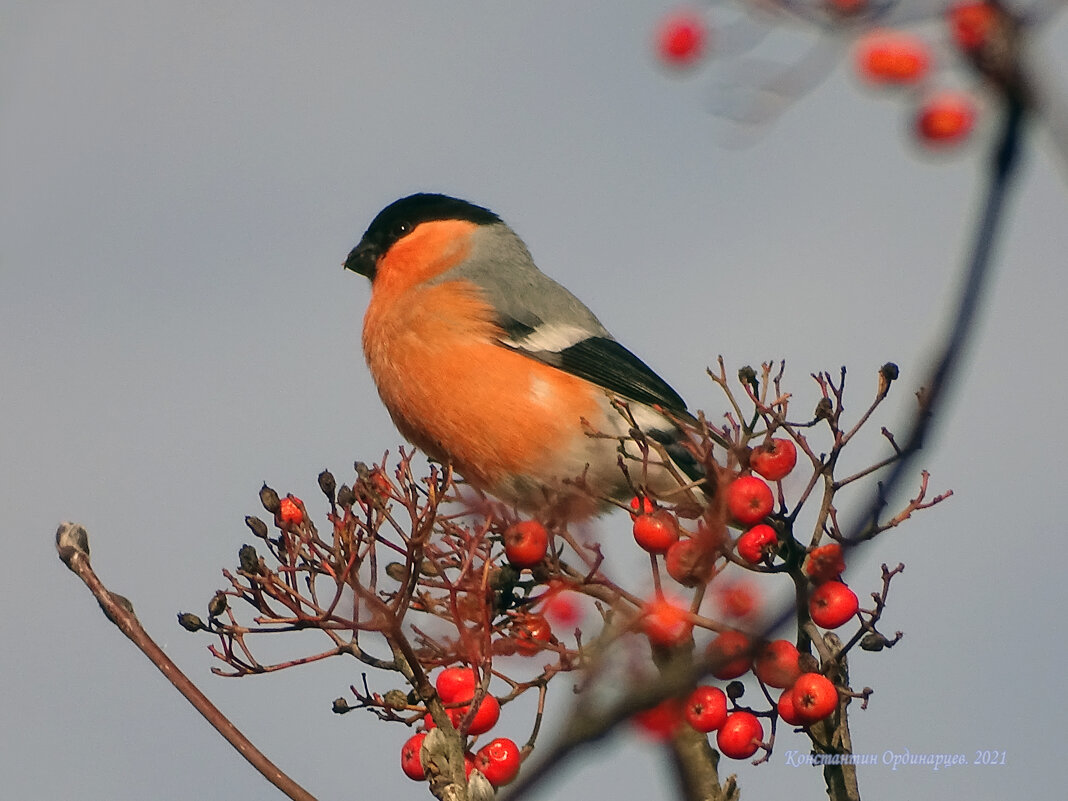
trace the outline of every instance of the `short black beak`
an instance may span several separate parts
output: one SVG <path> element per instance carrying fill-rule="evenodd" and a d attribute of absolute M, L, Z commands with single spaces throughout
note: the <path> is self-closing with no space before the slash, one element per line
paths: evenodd
<path fill-rule="evenodd" d="M 369 242 L 360 242 L 349 254 L 344 263 L 344 268 L 363 275 L 372 281 L 375 277 L 377 262 L 380 255 L 376 246 Z"/>

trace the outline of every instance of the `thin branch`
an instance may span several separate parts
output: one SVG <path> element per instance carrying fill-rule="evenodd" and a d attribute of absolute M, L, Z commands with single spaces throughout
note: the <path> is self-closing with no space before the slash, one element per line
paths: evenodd
<path fill-rule="evenodd" d="M 296 801 L 315 801 L 314 797 L 288 776 L 251 743 L 248 739 L 192 682 L 148 635 L 139 622 L 129 602 L 106 588 L 90 565 L 87 533 L 80 524 L 62 523 L 56 534 L 57 551 L 64 564 L 82 580 L 98 601 L 106 617 L 119 628 L 202 715 L 250 764 L 287 797 Z"/>

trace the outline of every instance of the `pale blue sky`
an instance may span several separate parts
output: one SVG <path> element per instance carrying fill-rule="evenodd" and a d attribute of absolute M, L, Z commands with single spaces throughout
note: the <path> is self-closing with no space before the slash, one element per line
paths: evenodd
<path fill-rule="evenodd" d="M 170 653 L 268 753 L 320 798 L 429 798 L 396 768 L 405 732 L 357 715 L 334 717 L 328 707 L 360 673 L 345 661 L 243 682 L 212 678 L 205 640 L 177 629 L 174 612 L 202 609 L 243 542 L 261 481 L 297 494 L 322 513 L 314 476 L 326 465 L 342 476 L 355 458 L 371 461 L 400 442 L 366 372 L 357 340 L 369 287 L 339 266 L 375 212 L 415 189 L 448 192 L 494 208 L 524 237 L 541 267 L 585 300 L 617 336 L 668 379 L 695 408 L 723 411 L 703 369 L 722 352 L 733 367 L 783 357 L 803 409 L 814 399 L 808 373 L 850 367 L 855 411 L 866 403 L 876 367 L 891 359 L 903 368 L 885 423 L 903 419 L 949 305 L 982 182 L 980 162 L 993 127 L 984 121 L 973 145 L 951 159 L 925 157 L 907 141 L 908 97 L 860 88 L 845 63 L 745 148 L 722 147 L 730 128 L 708 111 L 719 83 L 745 70 L 738 60 L 715 61 L 685 79 L 663 73 L 648 53 L 651 30 L 669 3 L 471 2 L 0 2 L 0 503 L 5 522 L 0 711 L 0 774 L 10 798 L 135 799 L 268 798 L 272 793 L 102 618 L 83 586 L 57 562 L 51 536 L 62 518 L 88 525 L 96 567 Z M 1063 790 L 1061 675 L 1067 593 L 1060 572 L 1067 423 L 1061 410 L 1068 202 L 1065 174 L 1037 137 L 1031 141 L 974 352 L 945 424 L 921 461 L 956 498 L 882 539 L 847 575 L 863 596 L 877 587 L 878 563 L 904 561 L 885 624 L 907 635 L 893 652 L 856 658 L 854 681 L 877 688 L 868 711 L 853 715 L 857 752 L 1007 752 L 1007 766 L 862 771 L 865 799 L 1006 798 L 1026 786 L 1036 798 Z M 623 735 L 540 797 L 667 798 L 670 785 L 654 747 Z M 735 764 L 745 798 L 823 797 L 817 772 L 784 764 L 795 736 L 763 767 Z M 1062 20 L 1040 39 L 1050 74 L 1068 73 L 1068 29 Z M 752 55 L 785 63 L 803 51 L 805 37 L 777 30 Z M 607 519 L 601 541 L 628 536 L 626 521 Z M 946 82 L 968 81 L 943 49 Z M 525 739 L 529 720 L 515 719 L 515 739 Z"/>

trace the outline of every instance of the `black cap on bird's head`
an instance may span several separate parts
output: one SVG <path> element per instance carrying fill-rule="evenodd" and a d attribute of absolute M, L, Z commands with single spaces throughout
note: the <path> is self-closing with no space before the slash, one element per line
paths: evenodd
<path fill-rule="evenodd" d="M 425 193 L 411 195 L 393 202 L 379 213 L 370 224 L 359 243 L 349 254 L 344 264 L 345 268 L 363 275 L 373 280 L 378 260 L 399 240 L 411 232 L 421 223 L 446 220 L 466 220 L 482 226 L 501 222 L 500 218 L 488 209 L 448 195 Z"/>

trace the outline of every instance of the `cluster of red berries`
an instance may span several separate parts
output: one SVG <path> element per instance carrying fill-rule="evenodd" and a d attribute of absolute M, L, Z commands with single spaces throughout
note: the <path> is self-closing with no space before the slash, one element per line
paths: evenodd
<path fill-rule="evenodd" d="M 731 629 L 720 632 L 707 647 L 707 658 L 716 666 L 711 675 L 723 681 L 734 680 L 751 671 L 765 687 L 783 690 L 774 709 L 759 714 L 743 707 L 731 710 L 724 690 L 706 684 L 696 688 L 684 702 L 674 699 L 637 715 L 636 722 L 651 733 L 667 736 L 684 721 L 702 733 L 716 732 L 716 743 L 725 756 L 742 759 L 752 756 L 763 742 L 764 732 L 760 716 L 777 716 L 791 726 L 807 726 L 832 714 L 838 705 L 838 692 L 833 682 L 821 673 L 802 670 L 797 646 L 785 639 L 759 643 L 741 630 Z M 774 563 L 781 543 L 771 517 L 776 496 L 768 482 L 779 482 L 790 474 L 797 462 L 797 447 L 791 439 L 771 437 L 748 453 L 749 473 L 738 476 L 725 487 L 724 503 L 731 520 L 744 530 L 734 543 L 714 537 L 702 519 L 694 532 L 684 531 L 674 513 L 643 496 L 631 499 L 632 533 L 636 543 L 649 554 L 663 558 L 667 573 L 684 588 L 706 585 L 717 575 L 716 561 L 733 547 L 740 562 L 755 566 Z M 839 578 L 845 567 L 840 544 L 833 543 L 813 549 L 805 556 L 804 571 L 813 586 L 809 600 L 809 617 L 820 627 L 833 630 L 857 615 L 858 597 Z M 692 637 L 696 609 L 661 591 L 643 606 L 636 624 L 655 647 L 673 647 Z M 538 520 L 523 520 L 510 525 L 502 535 L 505 557 L 514 568 L 538 570 L 550 551 L 550 534 Z M 519 614 L 508 653 L 534 654 L 553 638 L 545 614 L 567 594 L 565 585 L 551 581 L 541 599 L 541 611 Z M 448 705 L 452 724 L 457 727 L 469 716 L 466 704 L 474 695 L 474 675 L 469 669 L 449 668 L 438 678 L 438 694 Z M 728 585 L 721 579 L 713 585 L 725 610 L 733 617 L 744 618 L 758 606 L 750 587 L 740 582 Z M 499 707 L 489 695 L 483 703 L 490 711 L 479 708 L 467 723 L 470 735 L 484 733 L 496 722 Z M 564 605 L 562 613 L 573 624 L 573 610 Z M 461 690 L 451 684 L 460 680 Z"/>
<path fill-rule="evenodd" d="M 904 86 L 921 84 L 930 72 L 933 59 L 930 46 L 919 35 L 897 30 L 876 30 L 866 35 L 857 42 L 856 63 L 859 74 L 874 84 Z M 954 145 L 966 139 L 974 127 L 977 116 L 976 103 L 969 93 L 956 90 L 927 90 L 915 113 L 914 132 L 920 140 L 930 145 Z M 981 0 L 963 0 L 950 6 L 946 13 L 946 22 L 950 38 L 956 48 L 968 58 L 975 59 L 991 44 L 1002 22 L 1002 11 L 995 4 Z"/>
<path fill-rule="evenodd" d="M 487 692 L 472 715 L 470 702 L 474 699 L 478 688 L 478 680 L 474 671 L 466 667 L 449 667 L 438 674 L 435 684 L 436 693 L 444 705 L 452 726 L 462 731 L 466 721 L 466 735 L 475 736 L 488 732 L 498 722 L 500 714 L 500 702 Z M 502 786 L 512 781 L 518 773 L 522 757 L 520 748 L 512 739 L 496 738 L 473 753 L 465 753 L 465 772 L 468 776 L 473 769 L 479 770 L 494 787 Z M 436 726 L 429 711 L 424 718 L 425 731 L 417 733 L 405 742 L 401 750 L 401 769 L 412 780 L 426 780 L 427 772 L 421 754 L 423 743 L 429 731 Z"/>
<path fill-rule="evenodd" d="M 856 69 L 868 82 L 881 86 L 920 86 L 931 72 L 933 59 L 932 49 L 921 36 L 901 30 L 880 29 L 868 32 L 858 40 L 856 48 Z M 976 103 L 969 93 L 956 89 L 925 90 L 915 112 L 913 132 L 920 141 L 930 146 L 947 146 L 957 144 L 967 139 L 974 127 L 977 116 Z M 674 69 L 689 69 L 698 64 L 706 52 L 710 32 L 703 15 L 693 8 L 681 8 L 666 14 L 656 30 L 656 52 L 661 62 Z M 947 26 L 954 45 L 968 57 L 973 57 L 989 44 L 998 26 L 1001 12 L 995 5 L 984 0 L 962 0 L 947 10 Z M 837 18 L 853 17 L 866 9 L 867 0 L 825 0 L 828 13 Z"/>
<path fill-rule="evenodd" d="M 776 715 L 791 726 L 806 726 L 830 716 L 838 705 L 838 692 L 833 682 L 819 672 L 803 671 L 797 646 L 784 639 L 759 644 L 743 631 L 732 629 L 721 632 L 707 647 L 707 658 L 716 666 L 711 675 L 725 681 L 737 679 L 751 671 L 764 686 L 783 690 L 774 709 L 760 715 Z M 797 463 L 796 445 L 787 438 L 772 438 L 750 452 L 749 465 L 754 474 L 737 476 L 725 489 L 725 507 L 735 523 L 745 528 L 733 546 L 740 560 L 751 565 L 770 564 L 779 549 L 779 534 L 768 521 L 776 499 L 768 483 L 782 481 Z M 717 747 L 726 756 L 739 759 L 751 757 L 761 745 L 764 733 L 759 714 L 740 707 L 730 712 L 726 693 L 717 687 L 702 684 L 683 703 L 674 698 L 635 717 L 638 726 L 658 736 L 668 736 L 684 720 L 697 731 L 716 732 Z M 657 509 L 647 498 L 631 501 L 634 540 L 647 552 L 664 556 L 667 572 L 684 586 L 696 586 L 714 576 L 715 551 L 708 557 L 708 545 L 699 535 L 681 538 L 678 520 L 667 509 Z M 845 567 L 840 544 L 834 543 L 813 549 L 806 557 L 803 569 L 813 586 L 809 601 L 809 616 L 818 625 L 831 630 L 849 621 L 858 612 L 858 598 L 839 578 Z M 691 609 L 661 592 L 643 607 L 641 629 L 653 645 L 668 647 L 681 643 L 693 634 Z M 733 585 L 720 593 L 729 612 L 738 617 L 745 617 L 744 602 L 753 605 L 751 592 Z"/>
<path fill-rule="evenodd" d="M 807 726 L 830 715 L 837 707 L 838 693 L 832 681 L 821 674 L 800 669 L 798 648 L 785 639 L 756 644 L 748 634 L 734 629 L 721 632 L 708 646 L 707 657 L 717 666 L 712 676 L 723 681 L 736 679 L 751 671 L 764 686 L 783 690 L 774 710 L 762 714 L 777 715 L 790 726 Z M 725 507 L 734 522 L 745 529 L 732 546 L 740 560 L 751 565 L 770 564 L 779 548 L 779 534 L 768 521 L 776 499 L 769 482 L 778 482 L 790 474 L 797 462 L 797 446 L 788 438 L 770 438 L 750 452 L 748 465 L 753 474 L 739 475 L 725 488 Z M 636 543 L 650 554 L 663 557 L 667 573 L 685 588 L 707 584 L 716 573 L 715 561 L 731 543 L 718 542 L 702 521 L 694 534 L 683 531 L 675 514 L 644 496 L 631 500 L 632 532 Z M 720 752 L 732 758 L 748 758 L 758 750 L 765 734 L 758 715 L 744 708 L 729 711 L 727 695 L 720 688 L 704 685 L 695 689 L 683 704 L 674 699 L 637 715 L 636 723 L 654 734 L 667 736 L 684 720 L 700 732 L 715 732 Z M 816 624 L 829 630 L 843 625 L 858 612 L 858 598 L 839 578 L 845 567 L 840 545 L 834 543 L 813 549 L 806 557 L 804 569 L 814 587 L 809 598 L 809 615 Z M 638 619 L 640 629 L 654 646 L 673 647 L 693 635 L 693 615 L 688 605 L 660 591 L 645 604 Z M 535 569 L 546 560 L 550 544 L 549 532 L 538 520 L 523 520 L 508 527 L 502 537 L 507 560 L 517 569 Z M 724 587 L 721 580 L 717 587 L 723 607 L 734 617 L 746 617 L 757 606 L 751 590 L 741 582 Z M 522 628 L 513 640 L 515 653 L 533 654 L 552 634 L 543 614 L 525 613 L 523 627 L 539 621 L 525 641 Z M 439 683 L 439 696 L 450 701 L 470 700 L 473 694 L 473 673 L 460 671 L 470 685 L 460 694 Z M 550 602 L 565 595 L 561 586 L 549 585 L 543 609 L 548 614 Z M 472 735 L 487 730 L 477 723 L 482 713 L 480 708 L 468 726 Z M 467 714 L 465 706 L 449 709 L 454 726 Z"/>
<path fill-rule="evenodd" d="M 557 581 L 552 581 L 539 599 L 540 612 L 520 612 L 513 616 L 511 628 L 513 636 L 495 641 L 495 652 L 504 655 L 515 653 L 525 656 L 533 656 L 554 640 L 550 619 L 563 625 L 572 627 L 578 623 L 581 617 L 581 611 L 564 585 Z M 506 558 L 511 565 L 519 570 L 536 568 L 545 561 L 549 547 L 549 533 L 539 520 L 530 519 L 520 521 L 508 527 L 502 537 Z"/>
<path fill-rule="evenodd" d="M 901 86 L 920 85 L 929 73 L 932 60 L 930 48 L 920 36 L 902 31 L 879 30 L 868 33 L 858 41 L 856 49 L 856 64 L 859 73 L 870 83 L 882 86 Z M 958 144 L 971 134 L 977 116 L 976 104 L 969 93 L 957 90 L 926 90 L 915 112 L 914 133 L 920 141 L 933 146 Z"/>
<path fill-rule="evenodd" d="M 764 686 L 783 690 L 773 712 L 787 724 L 803 727 L 824 719 L 833 713 L 838 704 L 838 692 L 831 680 L 817 672 L 803 672 L 800 663 L 800 653 L 794 644 L 783 638 L 757 645 L 742 631 L 728 630 L 718 635 L 707 647 L 707 657 L 716 666 L 711 675 L 722 681 L 736 680 L 751 671 Z M 723 689 L 703 684 L 696 688 L 681 705 L 674 698 L 636 717 L 638 725 L 657 736 L 669 736 L 683 720 L 702 733 L 717 732 L 717 744 L 721 752 L 728 757 L 742 759 L 752 756 L 760 746 L 764 732 L 758 716 L 745 708 L 728 711 L 728 701 Z M 653 629 L 645 629 L 650 639 L 661 644 L 680 641 L 670 637 L 690 634 L 680 617 L 670 621 L 662 610 Z M 660 641 L 650 631 L 664 631 Z"/>
<path fill-rule="evenodd" d="M 684 722 L 697 731 L 704 733 L 716 732 L 716 745 L 725 756 L 736 759 L 745 759 L 754 755 L 764 740 L 764 729 L 757 714 L 747 709 L 729 710 L 728 696 L 722 689 L 709 685 L 699 685 L 681 703 L 676 699 L 670 699 L 635 716 L 635 722 L 645 731 L 659 738 L 669 737 Z M 783 689 L 774 711 L 765 715 L 777 714 L 785 723 L 794 726 L 807 726 L 829 717 L 838 705 L 838 693 L 833 682 L 818 672 L 800 672 L 798 649 L 786 640 L 777 640 L 762 647 L 754 660 L 747 654 L 735 658 L 714 674 L 718 678 L 735 678 L 748 670 L 750 663 L 754 672 L 766 686 Z M 743 647 L 750 649 L 747 641 Z"/>
<path fill-rule="evenodd" d="M 714 641 L 713 649 L 723 654 L 725 660 L 713 675 L 724 680 L 738 678 L 751 669 L 765 686 L 783 690 L 773 712 L 761 713 L 767 716 L 775 715 L 791 726 L 808 726 L 830 716 L 838 705 L 838 691 L 831 680 L 817 672 L 801 672 L 798 649 L 787 640 L 775 640 L 760 647 L 753 658 L 750 639 L 739 632 L 726 632 Z M 709 685 L 699 685 L 681 703 L 673 698 L 635 716 L 635 723 L 648 733 L 661 738 L 669 737 L 684 722 L 701 733 L 716 732 L 716 745 L 725 756 L 736 759 L 745 759 L 754 755 L 763 742 L 764 730 L 759 715 L 747 709 L 728 710 L 728 695 L 720 688 Z"/>

